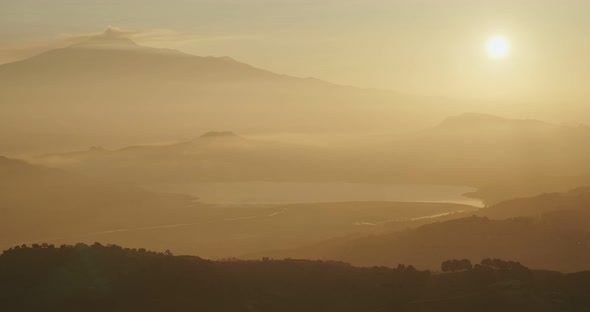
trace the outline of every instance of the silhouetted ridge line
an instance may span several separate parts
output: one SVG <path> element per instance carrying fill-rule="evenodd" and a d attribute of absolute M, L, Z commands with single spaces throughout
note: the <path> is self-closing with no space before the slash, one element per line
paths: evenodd
<path fill-rule="evenodd" d="M 472 128 L 480 129 L 485 128 L 540 128 L 553 126 L 552 124 L 534 119 L 514 119 L 501 117 L 493 115 L 477 113 L 467 113 L 456 116 L 452 116 L 445 119 L 436 127 L 437 129 L 454 130 L 466 130 Z"/>
<path fill-rule="evenodd" d="M 238 138 L 239 136 L 234 133 L 230 131 L 209 131 L 200 136 L 200 138 Z"/>
<path fill-rule="evenodd" d="M 225 261 L 208 261 L 197 257 L 175 256 L 170 252 L 152 252 L 147 250 L 95 243 L 91 245 L 82 244 L 54 246 L 46 244 L 23 245 L 4 251 L 0 257 L 0 301 L 4 310 L 11 311 L 272 311 L 360 311 L 448 311 L 448 307 L 455 311 L 585 311 L 590 304 L 590 274 L 584 273 L 567 274 L 545 271 L 532 271 L 517 262 L 488 258 L 475 265 L 468 259 L 450 259 L 442 262 L 440 267 L 445 273 L 434 274 L 429 271 L 421 271 L 410 265 L 399 264 L 396 268 L 375 267 L 369 268 L 354 267 L 342 262 L 302 260 L 274 260 L 266 258 L 252 261 L 233 259 Z"/>

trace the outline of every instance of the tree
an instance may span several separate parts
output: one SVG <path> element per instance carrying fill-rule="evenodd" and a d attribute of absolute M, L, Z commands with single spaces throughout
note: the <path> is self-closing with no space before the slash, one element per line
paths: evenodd
<path fill-rule="evenodd" d="M 458 259 L 453 259 L 451 260 L 447 260 L 441 263 L 441 270 L 444 272 L 453 272 L 466 270 L 470 270 L 474 267 L 469 259 L 456 260 Z"/>

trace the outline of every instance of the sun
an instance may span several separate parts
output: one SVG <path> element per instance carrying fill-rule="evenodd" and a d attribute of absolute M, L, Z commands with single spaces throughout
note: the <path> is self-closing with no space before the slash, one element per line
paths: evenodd
<path fill-rule="evenodd" d="M 510 49 L 510 45 L 508 41 L 503 37 L 498 36 L 490 39 L 487 43 L 487 50 L 490 57 L 499 59 L 504 57 L 509 53 Z"/>

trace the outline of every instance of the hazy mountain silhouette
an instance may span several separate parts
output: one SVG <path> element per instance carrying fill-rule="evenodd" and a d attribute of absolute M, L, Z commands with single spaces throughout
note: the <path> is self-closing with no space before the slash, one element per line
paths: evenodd
<path fill-rule="evenodd" d="M 528 129 L 533 130 L 552 129 L 557 127 L 549 123 L 537 120 L 527 119 L 517 119 L 505 118 L 493 115 L 474 113 L 466 113 L 461 115 L 449 117 L 447 118 L 434 128 L 435 131 L 489 131 L 497 130 L 512 131 L 524 131 Z"/>
<path fill-rule="evenodd" d="M 406 96 L 387 91 L 359 89 L 332 84 L 315 79 L 299 78 L 277 74 L 242 63 L 227 57 L 200 57 L 173 50 L 152 48 L 141 46 L 128 39 L 107 33 L 62 49 L 51 50 L 22 61 L 0 65 L 0 94 L 5 104 L 0 109 L 0 132 L 14 134 L 4 139 L 0 152 L 36 147 L 69 148 L 86 144 L 88 139 L 99 139 L 99 145 L 127 145 L 139 141 L 160 140 L 186 136 L 194 132 L 217 128 L 231 128 L 241 132 L 264 131 L 288 132 L 295 131 L 310 133 L 337 131 L 352 132 L 382 130 L 392 131 L 414 125 L 425 124 L 446 113 L 459 111 L 454 101 Z M 36 134 L 29 133 L 31 128 L 37 129 Z M 27 120 L 27 124 L 13 120 Z"/>
<path fill-rule="evenodd" d="M 579 231 L 586 232 L 590 230 L 590 187 L 581 187 L 560 193 L 546 193 L 530 197 L 519 198 L 503 201 L 497 204 L 474 211 L 459 212 L 435 218 L 414 220 L 411 222 L 392 221 L 385 224 L 388 229 L 401 229 L 411 227 L 415 227 L 434 222 L 440 222 L 475 215 L 497 220 L 523 217 L 530 218 L 543 225 L 563 230 Z"/>
<path fill-rule="evenodd" d="M 0 157 L 0 245 L 40 239 L 61 238 L 122 227 L 146 226 L 181 220 L 192 214 L 187 206 L 193 199 L 188 196 L 153 193 L 131 186 L 108 180 L 99 180 L 65 172 L 60 170 L 31 165 L 22 161 Z"/>
<path fill-rule="evenodd" d="M 542 268 L 566 271 L 590 270 L 590 239 L 588 223 L 590 214 L 589 195 L 590 190 L 587 188 L 574 190 L 565 194 L 552 194 L 505 202 L 479 211 L 477 214 L 495 216 L 513 216 L 521 214 L 532 217 L 518 217 L 500 220 L 495 220 L 479 216 L 473 216 L 424 225 L 417 228 L 386 234 L 369 236 L 361 238 L 346 238 L 334 239 L 317 245 L 285 252 L 275 253 L 279 257 L 299 257 L 311 259 L 328 259 L 344 261 L 360 265 L 384 265 L 393 266 L 399 263 L 413 263 L 423 268 L 436 268 L 441 260 L 449 258 L 470 259 L 485 258 L 495 254 L 499 257 L 514 259 L 534 268 Z"/>
<path fill-rule="evenodd" d="M 52 155 L 36 159 L 44 164 L 75 170 L 86 173 L 127 179 L 140 183 L 156 179 L 163 181 L 179 183 L 194 181 L 240 181 L 259 180 L 282 181 L 340 181 L 453 184 L 475 186 L 480 190 L 469 195 L 482 198 L 490 205 L 511 198 L 531 196 L 545 192 L 562 192 L 578 186 L 590 185 L 590 167 L 586 166 L 590 154 L 590 127 L 558 125 L 535 120 L 519 120 L 479 114 L 464 114 L 446 119 L 438 125 L 416 133 L 400 135 L 394 140 L 383 140 L 379 143 L 358 141 L 342 146 L 317 146 L 256 140 L 226 132 L 209 132 L 196 139 L 173 144 L 154 146 L 135 146 L 109 151 L 100 150 Z"/>
<path fill-rule="evenodd" d="M 54 169 L 29 164 L 19 160 L 0 158 L 0 246 L 19 244 L 23 242 L 49 241 L 56 244 L 99 240 L 104 242 L 169 249 L 179 252 L 207 257 L 230 257 L 283 248 L 293 248 L 352 233 L 369 233 L 377 228 L 377 224 L 388 220 L 417 218 L 430 215 L 475 209 L 467 205 L 436 203 L 371 202 L 340 202 L 334 203 L 235 205 L 209 205 L 193 202 L 194 198 L 187 196 L 154 193 L 121 183 L 120 179 L 98 179 Z M 149 146 L 139 146 L 120 151 L 110 151 L 94 147 L 91 152 L 82 152 L 93 156 L 112 153 L 129 157 L 121 166 L 125 167 L 150 155 Z M 231 141 L 244 139 L 235 136 L 194 139 L 201 144 L 221 149 L 229 143 L 229 151 L 236 151 Z M 192 150 L 179 146 L 168 147 L 188 153 Z M 134 159 L 136 151 L 140 157 Z M 157 156 L 162 152 L 153 151 Z"/>
<path fill-rule="evenodd" d="M 590 188 L 586 187 L 584 188 L 578 188 L 565 193 L 548 193 L 533 197 L 516 199 L 503 202 L 477 212 L 478 215 L 485 216 L 496 219 L 512 218 L 522 216 L 533 217 L 537 222 L 541 222 L 545 225 L 564 230 L 590 232 Z"/>
<path fill-rule="evenodd" d="M 583 125 L 578 126 L 558 125 L 535 120 L 519 120 L 479 114 L 464 114 L 446 119 L 436 126 L 411 135 L 401 136 L 385 145 L 367 148 L 366 154 L 375 155 L 373 163 L 379 164 L 383 168 L 393 168 L 388 177 L 401 177 L 407 181 L 430 182 L 471 185 L 481 189 L 473 195 L 485 198 L 489 205 L 508 199 L 535 195 L 544 192 L 558 192 L 584 185 L 590 185 L 590 168 L 587 164 L 587 160 L 590 156 L 590 127 Z"/>
<path fill-rule="evenodd" d="M 204 181 L 247 181 L 251 180 L 292 181 L 336 180 L 343 178 L 348 171 L 346 162 L 336 157 L 336 151 L 326 148 L 261 140 L 248 139 L 229 131 L 210 131 L 195 139 L 163 145 L 141 145 L 131 146 L 116 150 L 92 149 L 85 151 L 46 155 L 35 160 L 46 165 L 70 169 L 87 174 L 131 181 L 135 183 L 163 183 L 167 182 L 180 183 Z"/>
<path fill-rule="evenodd" d="M 201 138 L 234 138 L 238 137 L 236 134 L 230 131 L 219 131 L 221 132 L 215 131 L 211 131 L 201 135 Z"/>
<path fill-rule="evenodd" d="M 394 266 L 400 263 L 415 263 L 418 267 L 436 269 L 439 264 L 439 260 L 449 258 L 476 258 L 496 254 L 502 257 L 511 257 L 531 267 L 568 271 L 589 270 L 590 253 L 587 247 L 590 243 L 590 238 L 586 232 L 576 232 L 554 229 L 535 222 L 531 219 L 492 220 L 480 217 L 469 217 L 425 225 L 413 230 L 353 239 L 337 239 L 309 247 L 286 252 L 277 252 L 271 256 L 282 257 L 297 257 L 311 259 L 328 259 L 339 260 L 365 266 L 383 265 Z"/>
<path fill-rule="evenodd" d="M 142 82 L 147 83 L 152 79 L 156 79 L 163 83 L 166 79 L 185 80 L 190 83 L 204 80 L 210 82 L 221 77 L 225 82 L 242 80 L 253 81 L 260 79 L 298 79 L 279 75 L 238 62 L 228 57 L 201 57 L 183 53 L 176 50 L 153 48 L 139 45 L 127 38 L 111 35 L 107 30 L 103 35 L 99 35 L 65 48 L 48 51 L 22 61 L 0 65 L 0 79 L 17 83 L 26 83 L 26 87 L 37 87 L 36 83 L 47 83 L 53 86 L 66 82 L 83 85 L 96 79 L 110 78 L 115 81 L 93 81 L 105 84 L 113 84 L 124 81 L 129 82 Z M 77 81 L 81 78 L 86 78 L 86 81 Z M 65 88 L 69 85 L 60 85 Z"/>

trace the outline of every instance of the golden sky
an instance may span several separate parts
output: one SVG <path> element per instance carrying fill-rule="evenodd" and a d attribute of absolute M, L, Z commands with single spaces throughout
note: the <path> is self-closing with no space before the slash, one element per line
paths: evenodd
<path fill-rule="evenodd" d="M 304 77 L 310 76 L 338 83 L 367 87 L 385 88 L 411 94 L 486 99 L 502 99 L 529 102 L 581 102 L 590 99 L 590 0 L 523 0 L 519 1 L 447 0 L 115 0 L 0 0 L 0 63 L 14 61 L 51 48 L 60 47 L 110 27 L 117 27 L 140 44 L 177 49 L 197 55 L 230 56 L 242 62 L 281 73 Z M 486 52 L 486 43 L 490 37 L 501 35 L 510 42 L 511 51 L 504 59 L 492 59 Z"/>

